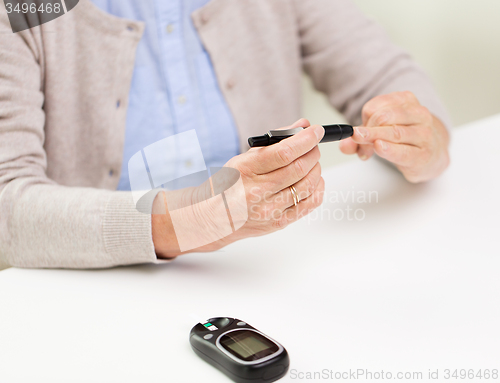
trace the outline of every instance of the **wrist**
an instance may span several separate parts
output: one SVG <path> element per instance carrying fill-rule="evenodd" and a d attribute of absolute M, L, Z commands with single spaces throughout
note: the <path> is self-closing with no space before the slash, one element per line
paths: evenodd
<path fill-rule="evenodd" d="M 153 203 L 152 216 L 152 237 L 155 250 L 158 259 L 165 259 L 174 258 L 181 254 L 175 233 L 174 227 L 169 212 L 164 192 L 160 191 L 156 196 Z"/>
<path fill-rule="evenodd" d="M 156 254 L 159 259 L 169 259 L 174 258 L 182 254 L 192 252 L 208 252 L 215 251 L 227 245 L 228 239 L 216 228 L 224 226 L 216 219 L 218 215 L 215 211 L 222 210 L 216 206 L 222 201 L 208 200 L 193 204 L 192 197 L 193 190 L 186 189 L 183 193 L 175 192 L 169 194 L 168 201 L 172 204 L 171 208 L 175 210 L 184 205 L 183 211 L 180 215 L 174 213 L 176 224 L 185 247 L 187 242 L 196 242 L 207 235 L 213 239 L 213 242 L 207 239 L 203 240 L 205 244 L 182 252 L 174 227 L 172 217 L 170 213 L 166 195 L 164 191 L 157 194 L 153 203 L 152 216 L 152 236 Z M 208 230 L 207 232 L 199 231 L 200 226 Z M 190 203 L 186 205 L 186 198 Z"/>

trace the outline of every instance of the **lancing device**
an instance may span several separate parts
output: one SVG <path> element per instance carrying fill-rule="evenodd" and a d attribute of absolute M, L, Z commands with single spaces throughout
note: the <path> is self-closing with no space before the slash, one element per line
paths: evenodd
<path fill-rule="evenodd" d="M 272 145 L 292 136 L 303 130 L 305 128 L 299 127 L 298 128 L 282 130 L 270 130 L 265 135 L 248 138 L 249 147 L 260 147 Z M 333 125 L 324 125 L 325 134 L 320 143 L 339 141 L 350 137 L 353 135 L 354 131 L 352 126 L 343 124 L 337 124 Z"/>

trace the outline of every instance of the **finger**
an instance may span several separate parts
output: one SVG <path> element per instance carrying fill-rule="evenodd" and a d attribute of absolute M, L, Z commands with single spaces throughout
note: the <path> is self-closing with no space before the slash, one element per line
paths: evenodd
<path fill-rule="evenodd" d="M 308 175 L 313 168 L 317 165 L 321 155 L 319 148 L 317 146 L 304 155 L 295 160 L 289 165 L 266 174 L 262 175 L 261 182 L 267 184 L 266 189 L 276 193 L 298 182 Z"/>
<path fill-rule="evenodd" d="M 294 186 L 300 201 L 304 200 L 311 196 L 317 188 L 321 179 L 321 165 L 317 163 L 307 176 L 301 179 L 300 181 L 293 185 Z M 288 186 L 274 195 L 273 202 L 274 206 L 282 211 L 294 205 L 293 194 Z"/>
<path fill-rule="evenodd" d="M 363 107 L 362 111 L 362 115 L 363 125 L 367 125 L 367 124 L 370 119 L 378 110 L 383 109 L 390 106 L 394 106 L 406 104 L 419 104 L 418 100 L 415 95 L 411 92 L 396 92 L 384 95 L 377 96 L 372 99 L 366 103 Z"/>
<path fill-rule="evenodd" d="M 342 153 L 349 155 L 356 154 L 358 150 L 358 144 L 354 142 L 351 138 L 349 138 L 339 142 L 339 147 Z"/>
<path fill-rule="evenodd" d="M 407 144 L 417 146 L 422 146 L 427 138 L 427 127 L 423 126 L 413 126 L 394 125 L 390 126 L 364 127 L 355 127 L 353 136 L 352 137 L 353 141 L 359 144 L 373 144 L 377 139 L 399 144 Z"/>
<path fill-rule="evenodd" d="M 358 149 L 357 153 L 359 158 L 363 161 L 365 161 L 372 157 L 374 153 L 374 149 L 372 144 L 363 144 L 358 146 Z"/>
<path fill-rule="evenodd" d="M 325 187 L 324 179 L 321 178 L 318 186 L 311 196 L 306 199 L 302 201 L 296 206 L 290 207 L 284 211 L 282 215 L 273 222 L 273 226 L 277 229 L 282 229 L 294 222 L 305 216 L 322 204 L 324 195 Z"/>
<path fill-rule="evenodd" d="M 419 161 L 419 160 L 424 154 L 423 150 L 415 146 L 403 144 L 397 144 L 381 140 L 377 140 L 374 144 L 374 148 L 376 153 L 381 157 L 395 164 L 402 166 L 411 166 Z"/>
<path fill-rule="evenodd" d="M 396 105 L 391 105 L 380 108 L 371 116 L 365 125 L 370 127 L 375 126 L 402 125 L 432 124 L 432 116 L 428 109 L 418 104 L 408 104 Z"/>
<path fill-rule="evenodd" d="M 265 174 L 286 166 L 290 164 L 297 159 L 312 150 L 320 142 L 324 135 L 324 128 L 319 125 L 314 125 L 288 138 L 283 140 L 276 144 L 260 148 L 257 150 L 249 152 L 249 158 L 247 158 L 247 167 L 255 174 Z"/>

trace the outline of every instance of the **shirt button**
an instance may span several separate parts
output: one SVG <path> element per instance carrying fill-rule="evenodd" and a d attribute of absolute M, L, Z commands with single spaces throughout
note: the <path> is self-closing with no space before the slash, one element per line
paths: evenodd
<path fill-rule="evenodd" d="M 226 84 L 227 89 L 233 89 L 235 85 L 235 81 L 233 79 L 229 79 Z"/>
<path fill-rule="evenodd" d="M 167 33 L 169 34 L 173 32 L 175 28 L 173 24 L 168 24 L 166 28 Z"/>
<path fill-rule="evenodd" d="M 131 24 L 130 23 L 127 27 L 127 30 L 132 32 L 137 30 L 137 27 L 135 25 Z"/>
<path fill-rule="evenodd" d="M 178 101 L 179 104 L 185 104 L 187 100 L 185 96 L 181 95 L 182 96 L 179 96 L 177 101 Z"/>
<path fill-rule="evenodd" d="M 201 15 L 201 20 L 202 24 L 206 24 L 209 20 L 209 16 L 205 13 Z"/>
<path fill-rule="evenodd" d="M 192 161 L 188 160 L 186 161 L 185 162 L 185 167 L 187 168 L 191 168 L 193 166 Z"/>

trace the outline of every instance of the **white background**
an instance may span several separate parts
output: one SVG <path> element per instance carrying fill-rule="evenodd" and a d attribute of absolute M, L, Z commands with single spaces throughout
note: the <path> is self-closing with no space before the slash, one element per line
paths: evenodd
<path fill-rule="evenodd" d="M 111 383 L 157 383 L 230 382 L 219 372 L 198 358 L 190 348 L 188 339 L 189 329 L 197 322 L 189 314 L 206 319 L 215 316 L 234 316 L 246 321 L 283 344 L 291 355 L 291 369 L 302 371 L 365 369 L 397 372 L 441 370 L 441 383 L 445 369 L 500 369 L 500 220 L 500 179 L 497 168 L 500 158 L 496 145 L 500 138 L 500 116 L 457 131 L 452 144 L 453 161 L 449 170 L 436 181 L 418 185 L 409 184 L 396 170 L 380 161 L 354 162 L 325 171 L 326 200 L 318 212 L 280 232 L 235 243 L 215 253 L 186 255 L 169 264 L 126 267 L 94 271 L 36 270 L 8 269 L 0 276 L 0 321 L 0 383 Z M 347 219 L 347 208 L 364 210 L 365 220 Z M 353 201 L 349 196 L 377 192 L 377 198 Z M 486 142 L 470 138 L 478 135 L 491 137 Z M 280 382 L 307 381 L 292 379 L 291 373 Z M 500 380 L 483 380 L 477 382 L 495 383 Z"/>

